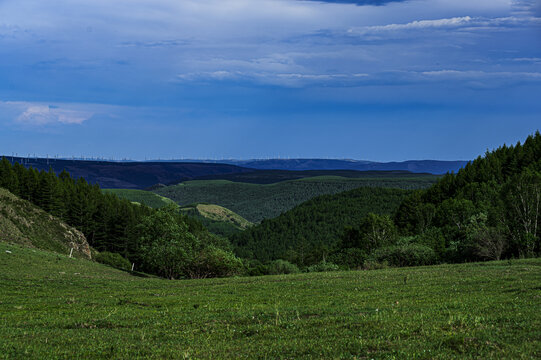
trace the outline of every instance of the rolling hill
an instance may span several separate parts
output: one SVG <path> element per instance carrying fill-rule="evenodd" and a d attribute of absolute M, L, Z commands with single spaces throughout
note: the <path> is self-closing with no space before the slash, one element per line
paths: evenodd
<path fill-rule="evenodd" d="M 273 218 L 301 203 L 317 196 L 325 194 L 333 194 L 361 187 L 378 187 L 408 189 L 415 189 L 426 188 L 435 182 L 436 178 L 431 175 L 418 175 L 410 174 L 406 177 L 402 176 L 396 177 L 389 175 L 382 177 L 348 178 L 340 177 L 314 177 L 268 184 L 254 184 L 219 180 L 189 181 L 173 186 L 159 188 L 153 191 L 160 195 L 171 199 L 183 206 L 198 203 L 216 204 L 231 210 L 251 222 L 256 223 L 264 219 Z"/>
<path fill-rule="evenodd" d="M 12 163 L 17 162 L 25 166 L 47 171 L 51 168 L 58 174 L 65 169 L 74 178 L 84 178 L 87 182 L 100 185 L 101 188 L 145 189 L 158 184 L 173 184 L 207 175 L 211 175 L 248 172 L 253 170 L 227 164 L 193 163 L 171 162 L 123 162 L 55 159 L 31 158 L 5 157 Z"/>
<path fill-rule="evenodd" d="M 23 245 L 65 254 L 69 254 L 72 248 L 74 249 L 73 255 L 78 257 L 91 258 L 91 253 L 88 242 L 83 234 L 74 228 L 67 225 L 58 219 L 47 213 L 25 200 L 20 199 L 5 189 L 0 188 L 0 241 L 3 242 Z"/>
<path fill-rule="evenodd" d="M 296 170 L 259 170 L 249 172 L 214 175 L 208 175 L 199 177 L 195 180 L 227 180 L 235 182 L 239 182 L 255 184 L 271 184 L 283 181 L 305 179 L 319 177 L 320 179 L 327 178 L 344 178 L 357 179 L 361 178 L 366 179 L 377 179 L 381 178 L 390 179 L 410 179 L 414 178 L 418 180 L 423 179 L 429 182 L 434 181 L 439 178 L 439 176 L 426 173 L 414 173 L 407 171 L 367 171 L 345 170 L 304 170 L 300 171 Z"/>
<path fill-rule="evenodd" d="M 169 199 L 149 191 L 132 189 L 102 189 L 103 192 L 107 193 L 111 193 L 128 200 L 134 203 L 143 204 L 150 207 L 155 208 L 159 208 L 175 202 Z"/>
<path fill-rule="evenodd" d="M 412 191 L 397 189 L 363 187 L 332 195 L 323 195 L 312 199 L 299 205 L 275 218 L 266 220 L 244 232 L 233 235 L 230 239 L 235 248 L 238 255 L 242 257 L 255 259 L 264 262 L 281 258 L 291 258 L 291 253 L 302 253 L 306 256 L 319 246 L 331 249 L 339 242 L 346 226 L 355 226 L 369 213 L 385 214 L 391 215 Z"/>
<path fill-rule="evenodd" d="M 238 160 L 206 161 L 213 163 L 225 163 L 242 167 L 263 170 L 288 170 L 292 171 L 315 170 L 344 170 L 367 171 L 407 171 L 415 173 L 419 173 L 444 174 L 448 172 L 456 172 L 467 164 L 469 161 L 412 160 L 397 162 L 378 162 L 359 160 L 321 159 L 255 159 L 253 160 Z"/>

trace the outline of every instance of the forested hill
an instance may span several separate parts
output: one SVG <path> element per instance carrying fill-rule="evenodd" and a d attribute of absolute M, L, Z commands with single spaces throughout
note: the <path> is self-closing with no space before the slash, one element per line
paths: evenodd
<path fill-rule="evenodd" d="M 533 136 L 529 136 L 523 144 L 519 143 L 514 146 L 503 146 L 477 159 L 454 175 L 446 175 L 430 188 L 419 191 L 405 200 L 396 213 L 394 221 L 403 235 L 416 235 L 429 234 L 433 237 L 439 237 L 445 239 L 446 255 L 448 261 L 460 261 L 517 256 L 533 256 L 540 253 L 541 219 L 541 136 L 538 130 Z"/>
<path fill-rule="evenodd" d="M 236 251 L 239 256 L 247 258 L 253 258 L 263 262 L 280 258 L 300 264 L 308 264 L 320 262 L 323 252 L 329 252 L 337 246 L 343 235 L 345 228 L 355 226 L 369 213 L 386 214 L 392 214 L 404 198 L 409 195 L 411 191 L 396 189 L 363 187 L 333 195 L 323 195 L 310 200 L 273 219 L 262 221 L 259 225 L 231 237 L 232 244 L 236 247 Z"/>

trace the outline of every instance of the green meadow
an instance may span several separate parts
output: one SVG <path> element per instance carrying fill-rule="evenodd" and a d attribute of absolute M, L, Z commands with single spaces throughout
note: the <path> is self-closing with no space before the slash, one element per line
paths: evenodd
<path fill-rule="evenodd" d="M 541 357 L 541 259 L 536 259 L 363 271 L 337 272 L 241 278 L 172 281 L 149 277 L 134 276 L 93 262 L 35 249 L 0 243 L 0 359 L 68 359 L 83 358 L 122 359 L 153 358 L 160 359 L 265 358 L 300 359 L 304 358 L 385 359 L 532 359 Z"/>

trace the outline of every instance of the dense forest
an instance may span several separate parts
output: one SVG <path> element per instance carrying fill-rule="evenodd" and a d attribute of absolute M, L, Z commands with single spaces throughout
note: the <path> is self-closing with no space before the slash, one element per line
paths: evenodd
<path fill-rule="evenodd" d="M 407 192 L 396 190 L 363 188 L 335 195 L 321 196 L 300 205 L 274 219 L 264 221 L 259 225 L 239 234 L 234 234 L 230 238 L 240 256 L 263 262 L 282 259 L 302 267 L 325 263 L 347 268 L 393 265 L 397 266 L 429 264 L 443 262 L 460 262 L 519 257 L 539 256 L 541 223 L 541 136 L 538 132 L 521 144 L 501 147 L 470 163 L 456 174 L 447 174 L 433 186 L 427 189 Z"/>
<path fill-rule="evenodd" d="M 539 254 L 540 248 L 541 214 L 541 136 L 538 130 L 533 136 L 529 136 L 523 144 L 519 143 L 514 146 L 503 146 L 470 163 L 456 174 L 448 174 L 430 188 L 414 193 L 403 202 L 394 216 L 394 220 L 401 234 L 405 236 L 430 237 L 440 244 L 442 260 L 458 262 L 485 259 L 498 259 L 502 257 L 530 257 Z"/>
<path fill-rule="evenodd" d="M 306 202 L 283 214 L 274 219 L 264 220 L 257 226 L 232 236 L 231 241 L 239 256 L 258 260 L 264 262 L 281 258 L 298 264 L 302 266 L 316 263 L 339 245 L 345 228 L 358 225 L 369 212 L 385 215 L 391 215 L 411 191 L 396 189 L 362 187 L 357 189 L 333 195 L 322 195 Z"/>

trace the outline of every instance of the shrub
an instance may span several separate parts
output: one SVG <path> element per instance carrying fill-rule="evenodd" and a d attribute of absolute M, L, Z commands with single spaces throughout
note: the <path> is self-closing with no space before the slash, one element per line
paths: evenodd
<path fill-rule="evenodd" d="M 321 263 L 310 266 L 305 270 L 308 272 L 321 272 L 338 271 L 340 270 L 339 266 L 333 263 L 327 262 L 321 262 Z"/>
<path fill-rule="evenodd" d="M 187 272 L 191 278 L 225 277 L 230 276 L 239 275 L 244 272 L 244 266 L 241 260 L 235 256 L 232 252 L 221 249 L 211 245 L 201 251 L 187 269 Z"/>
<path fill-rule="evenodd" d="M 366 252 L 364 250 L 357 248 L 349 248 L 345 249 L 341 249 L 339 252 L 332 254 L 329 258 L 330 262 L 337 264 L 347 269 L 356 269 L 362 267 L 365 260 L 366 260 L 367 256 Z"/>
<path fill-rule="evenodd" d="M 279 259 L 280 260 L 276 260 L 269 264 L 268 269 L 269 274 L 274 275 L 282 274 L 286 274 L 299 273 L 300 271 L 297 266 L 287 261 Z"/>
<path fill-rule="evenodd" d="M 268 275 L 269 273 L 269 267 L 258 260 L 253 259 L 251 260 L 246 260 L 245 264 L 246 270 L 246 274 L 249 276 L 259 276 Z"/>
<path fill-rule="evenodd" d="M 122 270 L 127 270 L 127 271 L 131 270 L 131 264 L 129 260 L 117 253 L 113 253 L 104 251 L 106 252 L 100 252 L 95 255 L 95 260 L 100 263 Z"/>
<path fill-rule="evenodd" d="M 391 246 L 378 249 L 371 253 L 370 260 L 380 263 L 386 262 L 392 266 L 417 266 L 434 264 L 437 258 L 433 249 L 427 246 L 416 244 L 408 244 L 410 245 L 395 246 Z"/>
<path fill-rule="evenodd" d="M 422 234 L 418 236 L 415 242 L 421 245 L 427 246 L 433 249 L 437 255 L 441 257 L 445 252 L 445 238 L 443 234 L 441 229 L 435 228 L 429 228 Z"/>
<path fill-rule="evenodd" d="M 363 270 L 373 270 L 384 269 L 388 267 L 388 263 L 386 262 L 381 263 L 374 260 L 371 260 L 369 259 L 364 261 L 363 266 L 362 265 Z"/>

